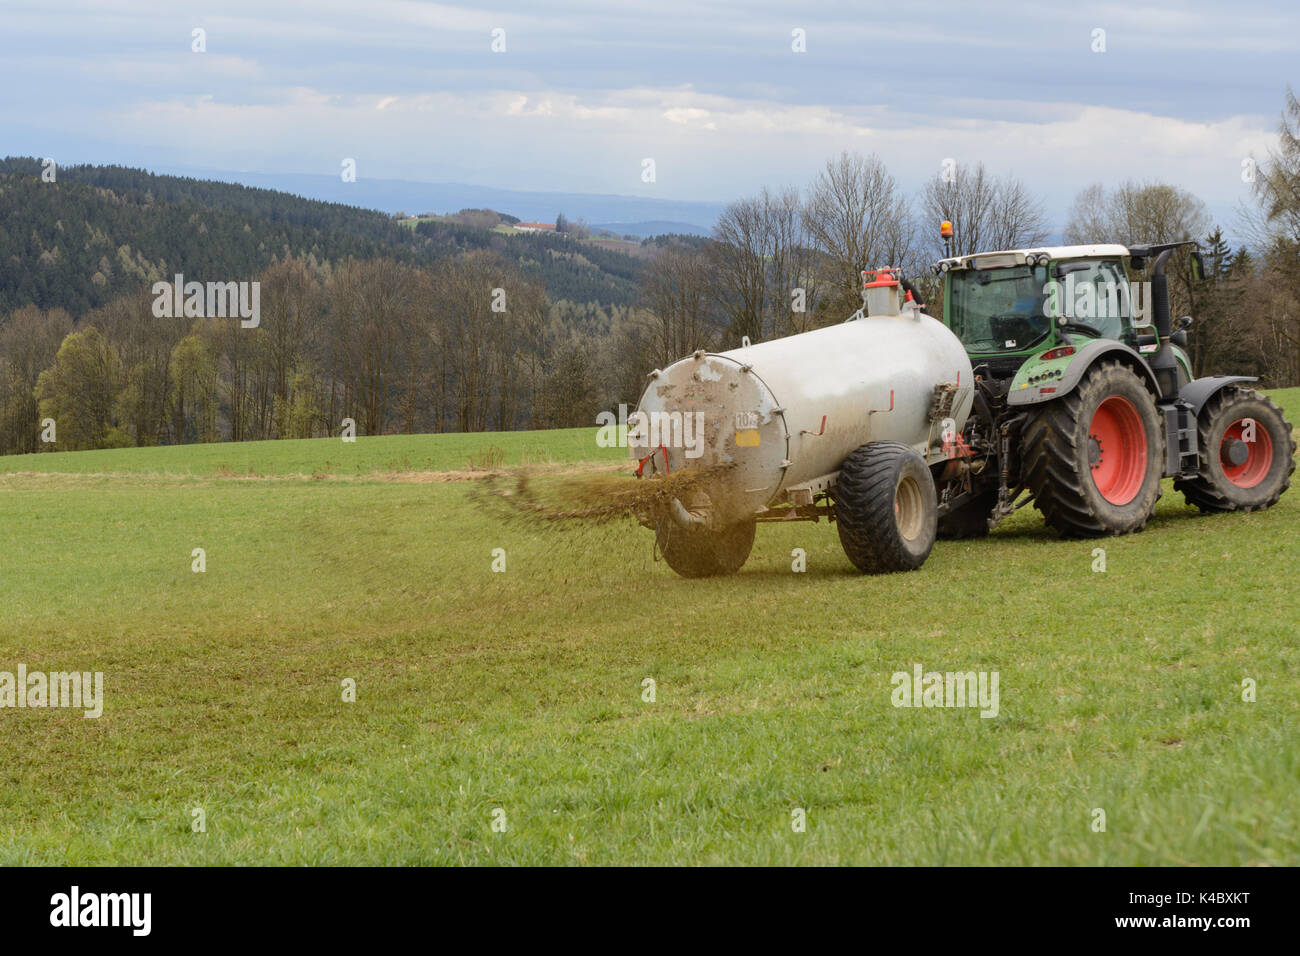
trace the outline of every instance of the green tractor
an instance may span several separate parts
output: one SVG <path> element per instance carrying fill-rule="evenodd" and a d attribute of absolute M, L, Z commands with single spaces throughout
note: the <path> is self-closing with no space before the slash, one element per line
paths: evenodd
<path fill-rule="evenodd" d="M 1191 245 L 1194 275 L 1204 275 L 1194 242 L 1126 246 L 1110 244 L 1036 248 L 945 258 L 933 267 L 941 279 L 943 321 L 963 341 L 975 372 L 973 412 L 963 432 L 944 435 L 948 459 L 937 479 L 939 537 L 958 538 L 984 534 L 1012 511 L 1031 500 L 1049 525 L 1070 538 L 1112 535 L 1141 530 L 1154 511 L 1164 477 L 1174 477 L 1174 487 L 1203 512 L 1249 511 L 1271 507 L 1288 487 L 1295 464 L 1291 427 L 1276 404 L 1249 386 L 1257 379 L 1240 375 L 1193 378 L 1185 347 L 1189 316 L 1171 322 L 1166 264 L 1177 248 Z"/>

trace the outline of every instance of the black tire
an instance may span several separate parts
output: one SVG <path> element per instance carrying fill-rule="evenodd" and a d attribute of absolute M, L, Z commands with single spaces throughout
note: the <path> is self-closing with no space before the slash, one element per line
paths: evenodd
<path fill-rule="evenodd" d="M 863 445 L 850 454 L 841 467 L 834 493 L 835 518 L 841 543 L 851 563 L 864 573 L 883 573 L 913 570 L 924 564 L 933 546 L 937 528 L 936 495 L 932 476 L 923 459 L 908 446 L 897 442 L 876 442 Z"/>
<path fill-rule="evenodd" d="M 1102 361 L 1090 368 L 1071 393 L 1037 408 L 1022 431 L 1022 476 L 1047 524 L 1066 537 L 1092 537 L 1129 533 L 1143 529 L 1160 497 L 1164 457 L 1164 434 L 1153 397 L 1133 370 L 1116 361 Z M 1098 429 L 1117 421 L 1117 430 L 1099 438 Z"/>
<path fill-rule="evenodd" d="M 1273 506 L 1288 488 L 1295 465 L 1296 444 L 1292 437 L 1292 428 L 1281 409 L 1268 398 L 1251 389 L 1229 387 L 1213 395 L 1202 408 L 1198 418 L 1198 442 L 1200 465 L 1196 479 L 1176 480 L 1174 485 L 1188 503 L 1207 513 L 1262 510 Z M 1254 419 L 1256 432 L 1254 443 L 1239 442 L 1247 448 L 1245 462 L 1235 465 L 1223 457 L 1232 451 L 1227 447 L 1244 434 L 1235 426 L 1244 419 Z M 1252 464 L 1251 457 L 1263 456 Z"/>
<path fill-rule="evenodd" d="M 739 570 L 750 554 L 755 539 L 756 521 L 750 520 L 719 529 L 706 528 L 686 529 L 665 518 L 659 522 L 656 532 L 656 544 L 665 561 L 673 571 L 685 578 L 699 578 L 732 574 Z"/>
<path fill-rule="evenodd" d="M 955 510 L 939 517 L 937 527 L 937 537 L 942 540 L 957 540 L 987 536 L 989 532 L 988 520 L 998 502 L 998 491 L 993 489 L 978 494 L 968 502 Z"/>

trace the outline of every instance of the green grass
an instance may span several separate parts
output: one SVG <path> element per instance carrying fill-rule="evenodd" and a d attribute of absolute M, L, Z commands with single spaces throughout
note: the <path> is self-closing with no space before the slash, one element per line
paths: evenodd
<path fill-rule="evenodd" d="M 1201 517 L 1168 488 L 1145 533 L 1106 541 L 1058 541 L 1027 508 L 983 542 L 939 543 L 921 572 L 876 578 L 854 574 L 827 524 L 762 525 L 752 558 L 736 577 L 684 581 L 653 560 L 649 533 L 631 524 L 546 532 L 493 520 L 468 502 L 470 482 L 397 481 L 394 460 L 458 469 L 477 447 L 544 448 L 559 462 L 597 456 L 586 432 L 333 440 L 41 456 L 0 479 L 0 670 L 102 670 L 108 699 L 98 721 L 64 710 L 0 710 L 0 864 L 605 863 L 1293 864 L 1300 862 L 1300 662 L 1296 488 L 1268 513 Z M 924 668 L 999 672 L 1000 716 L 982 720 L 974 710 L 894 709 L 890 674 Z M 231 480 L 213 472 L 307 475 L 324 464 L 351 481 Z M 190 572 L 192 548 L 206 548 L 207 573 Z M 794 547 L 807 549 L 808 572 L 790 572 Z M 1258 702 L 1241 701 L 1242 678 L 1258 681 Z M 807 832 L 791 832 L 793 808 L 807 810 Z M 357 702 L 341 701 L 340 681 L 357 681 Z M 506 573 L 491 572 L 493 548 L 506 549 Z M 1300 389 L 1276 394 L 1299 417 Z M 191 832 L 193 808 L 205 809 L 207 832 Z M 1095 547 L 1106 549 L 1107 573 L 1092 573 Z M 1091 831 L 1094 807 L 1106 810 L 1106 833 Z M 644 678 L 657 681 L 657 701 L 642 702 Z M 494 809 L 506 811 L 507 831 L 491 831 Z"/>
<path fill-rule="evenodd" d="M 348 443 L 339 438 L 246 442 L 102 450 L 89 452 L 48 452 L 26 455 L 0 456 L 0 474 L 24 472 L 191 475 L 237 474 L 276 475 L 356 475 L 395 471 L 456 471 L 484 463 L 492 448 L 499 450 L 505 465 L 579 462 L 588 460 L 627 461 L 626 449 L 597 447 L 594 428 L 576 428 L 559 430 L 502 432 L 486 434 L 401 435 L 360 437 Z"/>

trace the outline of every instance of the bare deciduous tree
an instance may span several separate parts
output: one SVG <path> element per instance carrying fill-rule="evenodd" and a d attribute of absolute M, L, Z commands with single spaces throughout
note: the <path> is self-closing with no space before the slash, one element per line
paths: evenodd
<path fill-rule="evenodd" d="M 765 188 L 756 196 L 734 202 L 721 215 L 708 248 L 708 262 L 712 277 L 710 286 L 726 324 L 725 337 L 731 346 L 747 335 L 754 342 L 806 329 L 818 299 L 818 280 L 814 270 L 816 258 L 798 191 L 790 186 L 774 192 Z"/>
<path fill-rule="evenodd" d="M 714 241 L 709 247 L 711 268 L 714 276 L 715 290 L 720 305 L 728 319 L 728 331 L 734 339 L 747 336 L 756 341 L 762 338 L 765 313 L 770 309 L 768 300 L 772 293 L 768 280 L 767 257 L 771 241 L 768 219 L 764 212 L 762 198 L 754 197 L 733 202 L 722 212 L 714 231 Z"/>
<path fill-rule="evenodd" d="M 878 157 L 845 152 L 828 163 L 810 187 L 804 206 L 803 227 L 827 274 L 827 308 L 840 316 L 854 311 L 861 305 L 861 272 L 866 269 L 893 265 L 913 272 L 916 267 L 916 225 L 893 177 Z"/>
<path fill-rule="evenodd" d="M 1268 281 L 1265 302 L 1275 381 L 1290 384 L 1300 381 L 1300 309 L 1295 305 L 1300 299 L 1300 147 L 1300 101 L 1288 86 L 1278 130 L 1278 145 L 1260 169 L 1256 180 L 1258 209 L 1254 215 L 1247 217 L 1248 230 L 1261 254 L 1261 268 Z"/>
<path fill-rule="evenodd" d="M 711 284 L 712 280 L 707 253 L 699 248 L 670 242 L 661 248 L 647 266 L 643 279 L 644 299 L 647 309 L 654 316 L 655 332 L 652 359 L 655 365 L 663 366 L 699 348 L 712 348 L 716 329 L 711 319 L 715 300 Z"/>
<path fill-rule="evenodd" d="M 1097 184 L 1086 188 L 1077 195 L 1071 211 L 1071 220 L 1064 233 L 1068 243 L 1117 243 L 1130 246 L 1150 242 L 1171 242 L 1204 237 L 1210 232 L 1211 223 L 1202 201 L 1185 190 L 1168 184 L 1152 182 L 1140 183 L 1128 181 L 1109 191 Z M 1169 265 L 1171 305 L 1176 314 L 1196 314 L 1204 288 L 1199 285 L 1192 272 L 1190 254 L 1181 251 Z"/>
<path fill-rule="evenodd" d="M 331 306 L 334 349 L 333 373 L 343 392 L 345 413 L 342 417 L 353 417 L 365 435 L 383 434 L 387 428 L 392 400 L 396 392 L 395 376 L 400 344 L 408 333 L 414 304 L 414 270 L 390 260 L 377 259 L 360 262 L 350 261 L 339 267 L 331 277 L 329 297 Z M 231 326 L 230 336 L 236 336 L 241 331 L 236 323 Z"/>
<path fill-rule="evenodd" d="M 957 164 L 946 175 L 937 174 L 922 187 L 922 207 L 927 219 L 926 233 L 936 258 L 945 253 L 939 235 L 939 224 L 946 219 L 953 224 L 952 255 L 968 255 L 984 251 L 1020 248 L 1041 244 L 1048 236 L 1047 220 L 1041 204 L 1015 176 L 996 177 L 986 171 L 982 162 L 972 166 Z"/>
<path fill-rule="evenodd" d="M 1260 169 L 1256 181 L 1257 192 L 1265 219 L 1275 236 L 1283 236 L 1300 247 L 1300 102 L 1288 86 L 1285 95 L 1285 104 L 1278 130 L 1278 147 L 1270 153 L 1269 159 Z"/>
<path fill-rule="evenodd" d="M 61 343 L 72 327 L 71 317 L 62 308 L 44 312 L 34 306 L 27 306 L 16 311 L 0 327 L 0 453 L 31 453 L 40 450 L 40 415 L 35 391 L 40 373 L 53 364 Z"/>

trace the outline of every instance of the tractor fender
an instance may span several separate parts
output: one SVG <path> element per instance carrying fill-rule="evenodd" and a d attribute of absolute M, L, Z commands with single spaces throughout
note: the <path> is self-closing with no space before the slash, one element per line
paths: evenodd
<path fill-rule="evenodd" d="M 1092 341 L 1077 351 L 1063 370 L 1060 378 L 1035 385 L 1021 380 L 1031 362 L 1026 362 L 1014 380 L 1007 397 L 1008 404 L 1014 406 L 1032 405 L 1054 400 L 1070 392 L 1076 387 L 1083 376 L 1097 361 L 1106 356 L 1120 359 L 1133 370 L 1155 396 L 1159 397 L 1160 391 L 1154 375 L 1141 355 L 1130 347 L 1112 339 Z"/>
<path fill-rule="evenodd" d="M 1192 415 L 1196 416 L 1207 401 L 1214 395 L 1226 387 L 1239 383 L 1256 382 L 1258 377 L 1248 376 L 1210 376 L 1193 380 L 1182 387 L 1178 393 L 1178 400 L 1191 406 Z"/>

